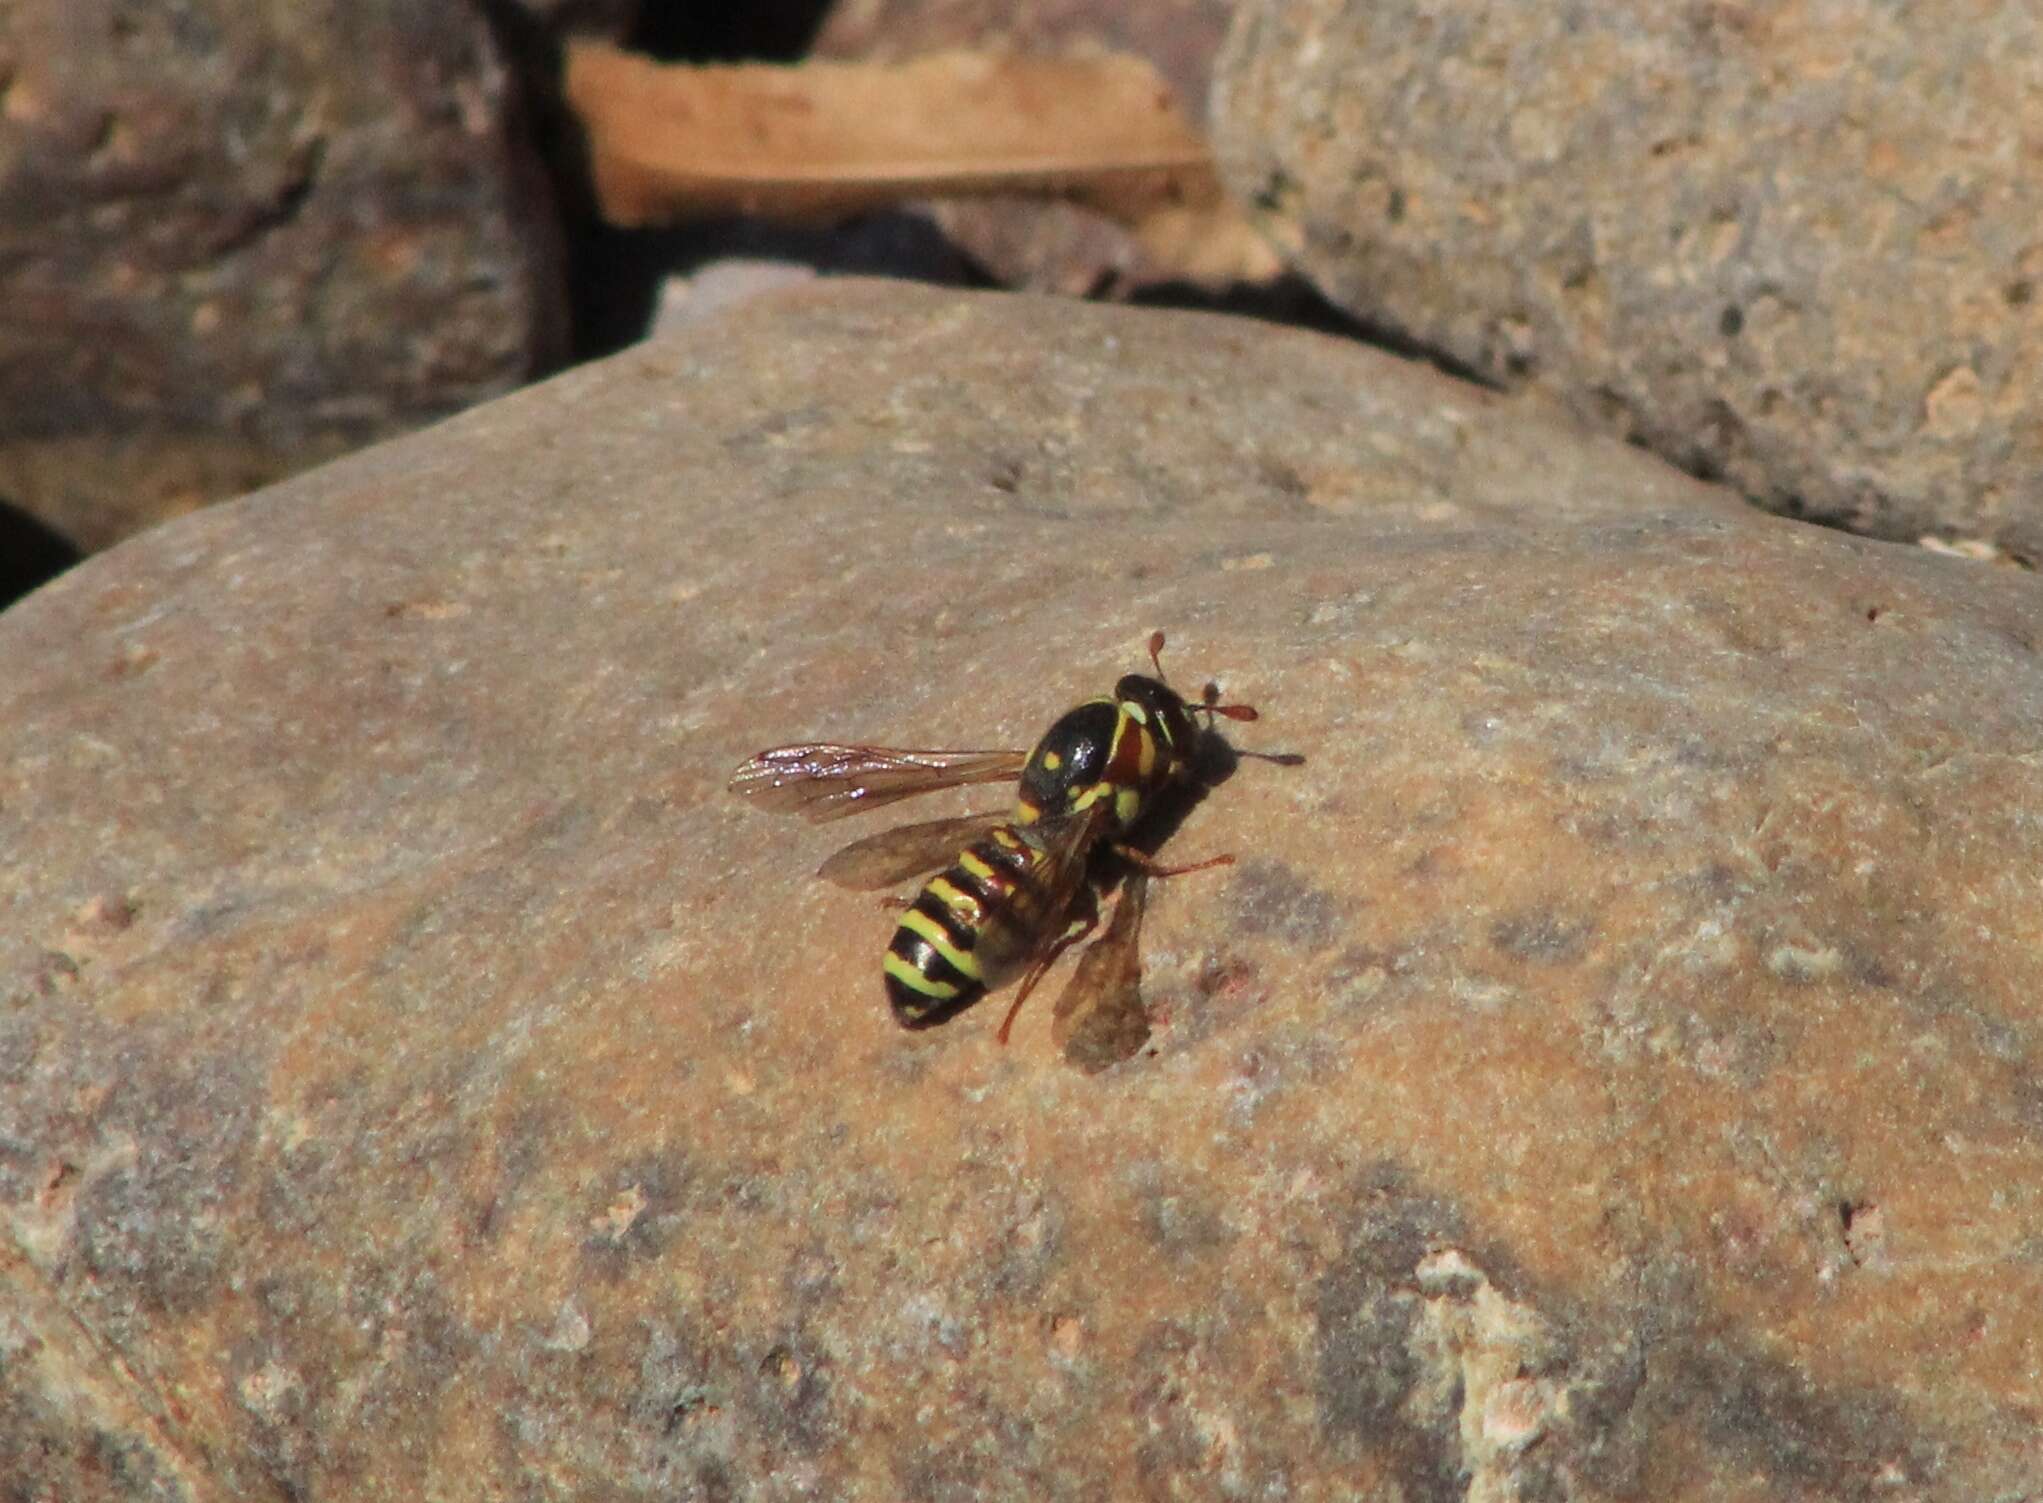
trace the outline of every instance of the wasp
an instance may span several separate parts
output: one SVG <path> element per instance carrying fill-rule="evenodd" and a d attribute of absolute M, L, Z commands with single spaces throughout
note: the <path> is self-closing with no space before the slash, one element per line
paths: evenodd
<path fill-rule="evenodd" d="M 1139 993 L 1138 935 L 1148 880 L 1230 864 L 1232 854 L 1178 867 L 1161 866 L 1125 839 L 1165 793 L 1194 785 L 1201 738 L 1218 717 L 1250 722 L 1258 713 L 1249 705 L 1221 703 L 1218 687 L 1208 683 L 1199 702 L 1188 702 L 1164 681 L 1160 658 L 1165 636 L 1157 631 L 1147 645 L 1157 675 L 1126 674 L 1111 694 L 1084 701 L 1058 718 L 1031 750 L 921 750 L 805 742 L 762 751 L 739 766 L 729 788 L 760 808 L 826 821 L 945 788 L 1016 780 L 1013 808 L 910 824 L 858 839 L 825 860 L 817 875 L 853 890 L 879 890 L 936 870 L 906 907 L 881 964 L 885 990 L 895 1018 L 910 1029 L 939 1024 L 1019 975 L 1021 984 L 997 1035 L 1005 1043 L 1023 1002 L 1059 956 L 1097 927 L 1102 866 L 1111 859 L 1128 869 L 1112 924 L 1086 952 L 1055 1009 L 1054 1033 L 1069 1056 L 1096 1069 L 1134 1052 L 1148 1035 Z"/>

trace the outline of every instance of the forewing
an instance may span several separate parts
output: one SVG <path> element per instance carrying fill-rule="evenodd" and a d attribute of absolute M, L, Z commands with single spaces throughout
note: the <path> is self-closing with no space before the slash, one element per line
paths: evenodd
<path fill-rule="evenodd" d="M 1017 779 L 1027 763 L 1027 752 L 1006 750 L 920 750 L 826 743 L 803 743 L 772 748 L 758 753 L 739 766 L 729 781 L 730 790 L 766 810 L 800 814 L 814 822 L 833 819 L 919 795 L 963 785 Z"/>
<path fill-rule="evenodd" d="M 1101 800 L 1078 814 L 1047 820 L 1028 827 L 1025 836 L 1043 855 L 1032 867 L 1035 900 L 1032 905 L 1040 915 L 1039 927 L 1027 955 L 1027 964 L 1014 998 L 997 1032 L 999 1043 L 1006 1044 L 1019 1011 L 1047 971 L 1065 949 L 1096 926 L 1096 906 L 1088 880 L 1092 852 L 1107 823 L 1107 805 Z"/>
<path fill-rule="evenodd" d="M 1106 801 L 1099 801 L 1077 814 L 1045 819 L 1027 830 L 1028 836 L 1047 854 L 1037 877 L 1043 888 L 1042 912 L 1062 920 L 1087 878 L 1094 845 L 1110 824 L 1110 812 Z M 1055 938 L 1058 926 L 1053 923 L 1045 939 Z"/>
<path fill-rule="evenodd" d="M 1146 901 L 1147 876 L 1136 870 L 1123 883 L 1114 914 L 1105 933 L 1082 953 L 1072 976 L 1053 1008 L 1052 1038 L 1068 1062 L 1087 1074 L 1096 1073 L 1135 1055 L 1150 1038 L 1150 1024 L 1140 989 L 1141 968 L 1139 933 Z"/>
<path fill-rule="evenodd" d="M 824 862 L 816 875 L 839 886 L 855 890 L 877 890 L 949 865 L 963 848 L 1012 816 L 1001 811 L 916 823 L 881 831 L 843 847 Z"/>

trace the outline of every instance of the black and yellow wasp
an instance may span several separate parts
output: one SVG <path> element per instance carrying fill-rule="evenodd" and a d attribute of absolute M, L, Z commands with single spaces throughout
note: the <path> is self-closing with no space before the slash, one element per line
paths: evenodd
<path fill-rule="evenodd" d="M 1019 974 L 1022 985 L 998 1032 L 1004 1043 L 1022 1003 L 1061 952 L 1087 935 L 1097 923 L 1096 887 L 1104 861 L 1119 860 L 1129 869 L 1113 921 L 1084 957 L 1056 1008 L 1058 1041 L 1076 1060 L 1083 1052 L 1102 1065 L 1135 1052 L 1149 1032 L 1140 1000 L 1138 936 L 1147 880 L 1231 863 L 1231 854 L 1182 867 L 1161 867 L 1122 839 L 1167 790 L 1193 784 L 1202 728 L 1192 717 L 1256 719 L 1250 706 L 1220 704 L 1218 689 L 1209 683 L 1199 704 L 1188 703 L 1162 680 L 1160 631 L 1148 643 L 1158 676 L 1126 675 L 1109 695 L 1082 702 L 1055 721 L 1031 751 L 937 751 L 805 742 L 761 751 L 737 768 L 729 788 L 763 809 L 828 820 L 946 788 L 1019 779 L 1015 808 L 900 826 L 856 841 L 825 860 L 817 875 L 849 889 L 878 890 L 941 867 L 907 906 L 882 963 L 886 993 L 897 1020 L 911 1029 L 942 1022 Z"/>

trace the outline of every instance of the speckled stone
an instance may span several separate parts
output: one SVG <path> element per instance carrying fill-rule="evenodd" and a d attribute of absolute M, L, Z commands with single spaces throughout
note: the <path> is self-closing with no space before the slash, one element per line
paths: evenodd
<path fill-rule="evenodd" d="M 1386 357 L 1313 335 L 1218 319 L 824 282 L 776 296 L 104 553 L 0 620 L 0 1475 L 29 1499 L 1647 1499 L 2018 1498 L 2043 1472 L 2043 903 L 2043 603 L 2030 576 L 1763 517 L 1631 450 Z M 1143 941 L 1149 1048 L 1096 1075 L 1059 1057 L 1050 988 L 1000 1048 L 997 1002 L 922 1034 L 893 1025 L 877 981 L 890 915 L 807 874 L 837 844 L 896 813 L 816 829 L 738 804 L 723 782 L 742 755 L 793 737 L 1013 746 L 1129 668 L 1160 626 L 1171 673 L 1262 707 L 1231 739 L 1305 764 L 1243 761 L 1161 846 L 1172 861 L 1234 850 L 1236 868 L 1152 884 Z"/>
<path fill-rule="evenodd" d="M 1989 539 L 2031 558 L 2043 557 L 2043 254 L 2043 184 L 2026 124 L 2043 117 L 2043 13 L 2020 0 L 1942 7 L 1827 0 L 1782 5 L 1512 4 L 1483 0 L 1248 0 L 1216 69 L 1215 141 L 1236 190 L 1262 204 L 1272 230 L 1325 292 L 1362 316 L 1500 379 L 1553 392 L 1578 413 L 1776 508 L 1907 540 L 1925 533 Z"/>
<path fill-rule="evenodd" d="M 338 7 L 291 0 L 184 0 L 171 6 L 108 0 L 11 0 L 0 8 L 0 494 L 89 552 L 157 522 L 507 391 L 563 351 L 566 312 L 552 204 L 489 21 L 473 5 L 357 0 Z"/>

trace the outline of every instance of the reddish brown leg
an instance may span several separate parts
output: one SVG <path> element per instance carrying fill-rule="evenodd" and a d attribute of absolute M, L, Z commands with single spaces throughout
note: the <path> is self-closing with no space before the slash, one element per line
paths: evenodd
<path fill-rule="evenodd" d="M 885 910 L 896 912 L 904 911 L 913 905 L 915 898 L 896 896 L 885 896 L 877 900 L 880 907 Z"/>
<path fill-rule="evenodd" d="M 997 1032 L 998 1043 L 1008 1044 L 1011 1029 L 1024 1002 L 1063 951 L 1084 938 L 1097 926 L 1097 915 L 1089 915 L 1071 923 L 1063 934 L 1031 965 L 1020 983 L 1017 994 Z"/>
<path fill-rule="evenodd" d="M 1112 847 L 1117 855 L 1148 875 L 1157 878 L 1172 877 L 1232 864 L 1236 858 L 1230 853 L 1187 865 L 1172 867 L 1160 865 L 1147 855 L 1126 845 L 1117 844 Z"/>

